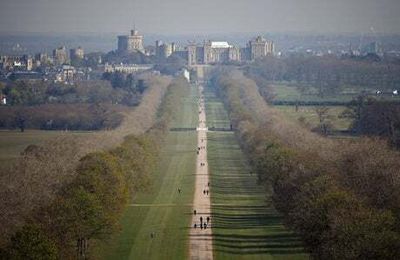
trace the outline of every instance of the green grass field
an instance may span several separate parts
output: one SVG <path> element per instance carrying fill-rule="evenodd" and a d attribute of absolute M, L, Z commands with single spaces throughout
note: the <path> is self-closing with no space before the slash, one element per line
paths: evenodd
<path fill-rule="evenodd" d="M 322 97 L 318 96 L 315 90 L 307 94 L 302 94 L 296 86 L 290 86 L 283 84 L 277 84 L 272 86 L 273 89 L 276 96 L 274 99 L 276 101 L 287 101 L 292 102 L 296 101 L 305 102 L 348 102 L 352 100 L 356 95 L 355 93 L 345 92 L 341 93 L 337 95 L 329 95 Z"/>
<path fill-rule="evenodd" d="M 208 159 L 211 176 L 212 222 L 214 255 L 215 259 L 308 259 L 308 255 L 303 252 L 302 244 L 296 236 L 284 227 L 281 216 L 277 213 L 268 201 L 264 187 L 257 184 L 257 176 L 250 173 L 250 169 L 234 135 L 232 132 L 210 132 L 208 136 Z M 213 102 L 206 101 L 207 116 L 208 126 L 217 122 L 227 122 L 226 111 L 222 112 L 224 106 L 208 93 L 207 97 Z"/>
<path fill-rule="evenodd" d="M 206 111 L 207 123 L 208 127 L 225 128 L 229 128 L 230 126 L 230 122 L 228 114 L 223 104 L 212 92 L 206 91 L 205 94 L 206 102 L 206 106 L 207 110 Z"/>
<path fill-rule="evenodd" d="M 121 220 L 121 232 L 112 237 L 109 242 L 98 246 L 101 248 L 97 254 L 104 259 L 186 259 L 188 254 L 189 230 L 191 215 L 191 205 L 193 201 L 197 137 L 197 132 L 169 132 L 161 151 L 158 169 L 153 176 L 153 185 L 150 192 L 137 194 L 132 205 L 127 208 Z M 185 101 L 171 127 L 196 127 L 198 122 L 197 90 L 192 86 L 191 94 Z M 154 239 L 149 236 L 152 232 L 156 233 Z M 182 190 L 181 194 L 177 192 L 178 187 Z"/>
<path fill-rule="evenodd" d="M 302 94 L 299 90 L 295 85 L 290 85 L 283 83 L 278 83 L 271 86 L 275 95 L 274 101 L 280 101 L 293 102 L 297 101 L 302 102 L 349 102 L 361 94 L 362 91 L 366 91 L 370 95 L 379 99 L 384 100 L 396 101 L 400 101 L 400 96 L 393 96 L 389 94 L 382 95 L 378 97 L 374 94 L 376 90 L 372 89 L 366 89 L 358 87 L 353 87 L 349 86 L 343 87 L 339 94 L 331 95 L 327 95 L 321 98 L 318 94 L 318 90 L 312 87 L 308 87 L 308 93 Z"/>
<path fill-rule="evenodd" d="M 58 136 L 67 134 L 74 135 L 86 135 L 91 133 L 89 132 L 74 132 L 54 131 L 26 130 L 25 132 L 15 131 L 0 131 L 0 161 L 11 160 L 17 158 L 20 154 L 27 146 L 31 144 L 40 145 L 40 144 Z"/>
<path fill-rule="evenodd" d="M 303 117 L 305 125 L 311 129 L 317 127 L 319 124 L 319 119 L 317 114 L 315 110 L 316 106 L 299 106 L 298 111 L 295 110 L 295 106 L 275 106 L 275 108 L 282 112 L 287 119 L 295 121 L 299 121 L 299 118 Z M 347 118 L 339 118 L 340 114 L 347 108 L 343 106 L 329 106 L 327 122 L 328 120 L 332 124 L 333 130 L 348 130 L 351 124 L 351 120 Z"/>

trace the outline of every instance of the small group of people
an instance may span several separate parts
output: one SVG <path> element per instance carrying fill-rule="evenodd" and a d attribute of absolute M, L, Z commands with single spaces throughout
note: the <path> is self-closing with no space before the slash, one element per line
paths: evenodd
<path fill-rule="evenodd" d="M 200 163 L 200 166 L 205 166 L 205 163 Z"/>
<path fill-rule="evenodd" d="M 209 190 L 203 190 L 203 194 L 205 195 L 209 195 Z"/>
<path fill-rule="evenodd" d="M 199 226 L 197 223 L 194 223 L 194 228 L 197 229 L 195 228 L 200 227 L 202 229 L 206 229 L 209 224 L 211 219 L 210 218 L 208 215 L 206 219 L 202 219 L 204 218 L 201 216 L 200 217 L 200 222 Z M 196 210 L 194 210 L 194 214 L 196 215 Z"/>

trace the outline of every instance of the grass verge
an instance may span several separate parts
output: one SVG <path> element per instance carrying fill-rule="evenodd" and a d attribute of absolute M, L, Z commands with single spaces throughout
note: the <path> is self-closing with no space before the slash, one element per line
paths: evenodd
<path fill-rule="evenodd" d="M 208 136 L 208 160 L 211 177 L 211 190 L 213 225 L 213 246 L 215 259 L 308 259 L 308 255 L 304 252 L 301 241 L 283 225 L 282 218 L 267 199 L 266 192 L 263 185 L 258 185 L 256 174 L 252 174 L 250 169 L 235 137 L 233 132 L 210 132 Z M 227 120 L 227 114 L 221 112 L 222 103 L 213 98 L 211 103 L 206 100 L 207 117 L 208 125 Z M 207 93 L 207 97 L 212 97 L 212 93 Z"/>
<path fill-rule="evenodd" d="M 153 176 L 153 185 L 150 191 L 137 194 L 132 204 L 126 210 L 120 222 L 121 226 L 121 232 L 112 237 L 108 243 L 102 246 L 98 253 L 99 258 L 108 259 L 186 259 L 188 254 L 188 235 L 191 216 L 191 204 L 193 200 L 194 174 L 195 168 L 197 133 L 193 132 L 169 132 L 160 154 L 159 166 Z M 192 86 L 190 94 L 185 100 L 174 120 L 171 127 L 196 127 L 198 118 L 197 103 L 197 90 Z M 183 191 L 178 193 L 178 187 Z M 153 232 L 155 237 L 150 237 Z"/>

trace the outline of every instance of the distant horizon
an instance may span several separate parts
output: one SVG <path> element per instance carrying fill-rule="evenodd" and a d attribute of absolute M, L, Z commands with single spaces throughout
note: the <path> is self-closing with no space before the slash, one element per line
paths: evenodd
<path fill-rule="evenodd" d="M 230 34 L 237 33 L 268 32 L 320 34 L 365 34 L 369 33 L 394 34 L 400 34 L 400 1 L 396 0 L 285 0 L 178 0 L 161 1 L 157 0 L 121 0 L 115 2 L 104 0 L 71 0 L 67 1 L 55 0 L 2 0 L 0 15 L 0 32 L 37 33 L 83 33 L 91 32 L 100 34 L 117 33 L 125 32 L 134 26 L 144 33 L 178 35 Z"/>
<path fill-rule="evenodd" d="M 226 35 L 251 35 L 255 36 L 260 35 L 266 35 L 271 34 L 275 35 L 306 36 L 316 36 L 320 35 L 327 36 L 382 36 L 400 36 L 400 32 L 390 33 L 380 32 L 345 32 L 347 31 L 339 32 L 329 32 L 307 31 L 280 31 L 238 32 L 221 32 L 199 33 L 165 33 L 149 32 L 140 30 L 140 28 L 136 28 L 141 35 L 162 36 L 189 36 Z M 13 31 L 0 31 L 0 35 L 20 36 L 29 35 L 44 35 L 49 36 L 53 35 L 57 36 L 62 35 L 84 36 L 86 35 L 90 36 L 109 35 L 127 35 L 130 33 L 130 29 L 126 31 L 117 31 L 113 32 L 111 31 L 106 32 L 86 31 L 68 31 L 64 32 L 50 31 L 37 31 L 33 32 Z"/>

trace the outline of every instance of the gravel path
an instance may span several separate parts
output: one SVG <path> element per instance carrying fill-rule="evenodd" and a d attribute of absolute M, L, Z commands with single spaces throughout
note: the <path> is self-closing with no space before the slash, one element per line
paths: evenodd
<path fill-rule="evenodd" d="M 198 152 L 196 164 L 197 164 L 196 169 L 195 192 L 192 213 L 193 214 L 190 235 L 190 259 L 194 260 L 197 259 L 201 260 L 206 259 L 213 259 L 212 240 L 212 234 L 211 203 L 209 188 L 209 178 L 207 158 L 207 134 L 206 119 L 203 89 L 203 85 L 199 85 L 199 94 L 200 98 L 199 103 L 199 125 L 197 129 L 198 133 Z"/>

